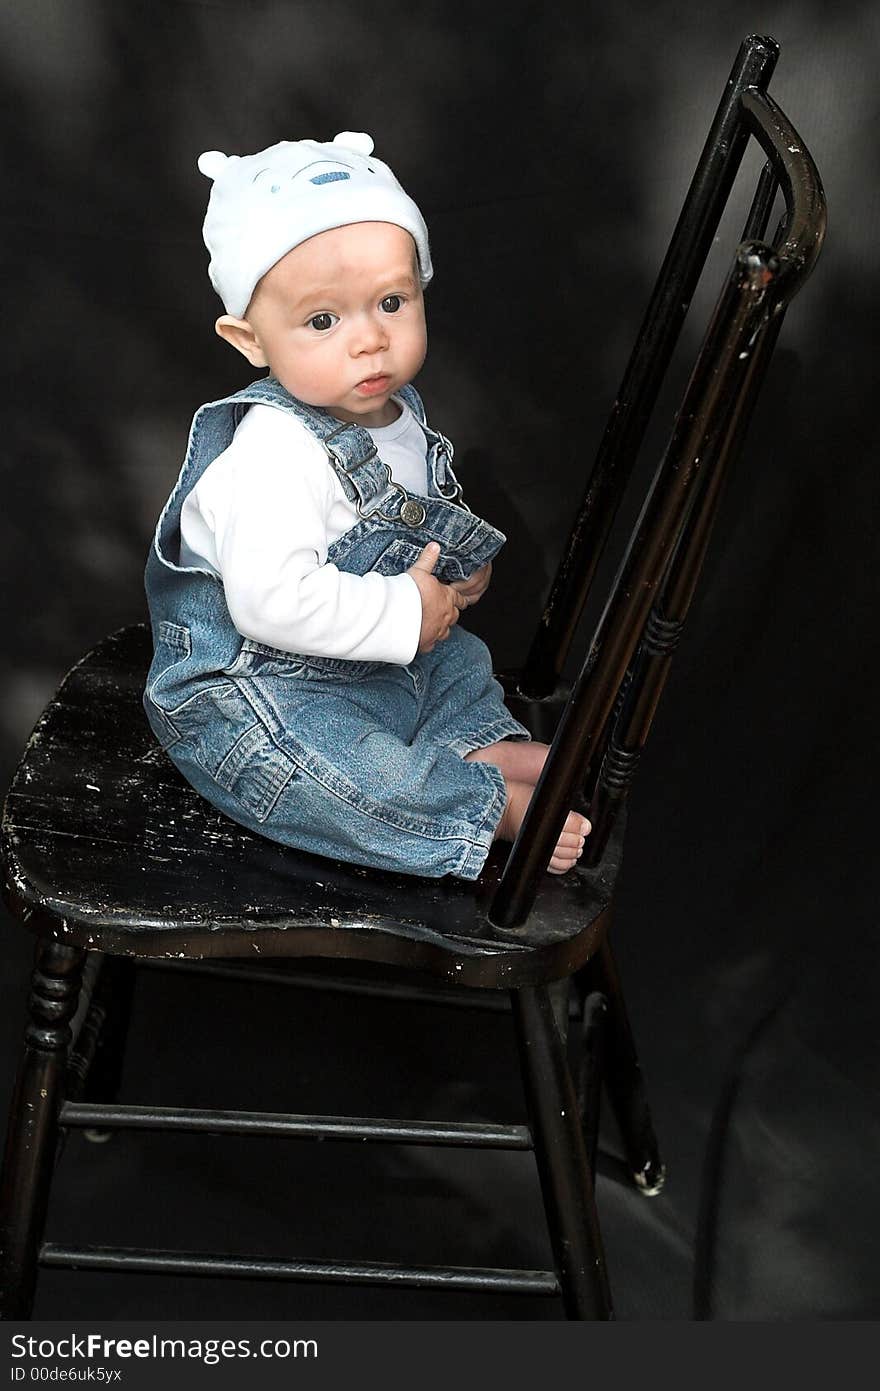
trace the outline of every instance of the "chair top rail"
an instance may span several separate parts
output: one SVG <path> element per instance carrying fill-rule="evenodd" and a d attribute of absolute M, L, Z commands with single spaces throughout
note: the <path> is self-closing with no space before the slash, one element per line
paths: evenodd
<path fill-rule="evenodd" d="M 780 234 L 781 240 L 771 249 L 779 263 L 776 298 L 778 306 L 787 305 L 802 286 L 813 269 L 823 244 L 827 221 L 826 200 L 821 180 L 812 155 L 785 113 L 767 93 L 750 87 L 740 97 L 746 125 L 762 147 L 773 167 L 786 203 L 786 213 Z"/>

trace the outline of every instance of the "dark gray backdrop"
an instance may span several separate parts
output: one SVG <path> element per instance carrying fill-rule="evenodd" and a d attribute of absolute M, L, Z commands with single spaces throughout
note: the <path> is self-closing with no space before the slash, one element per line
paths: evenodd
<path fill-rule="evenodd" d="M 5 399 L 3 440 L 6 663 L 0 749 L 7 778 L 34 718 L 68 665 L 108 630 L 143 616 L 141 570 L 153 523 L 178 470 L 193 409 L 246 380 L 245 364 L 212 334 L 217 312 L 199 232 L 209 185 L 194 167 L 202 149 L 247 152 L 278 140 L 365 129 L 427 215 L 437 274 L 428 294 L 429 356 L 419 382 L 433 417 L 457 444 L 469 502 L 509 533 L 492 589 L 471 618 L 503 666 L 521 659 L 706 130 L 742 36 L 768 32 L 783 45 L 773 91 L 814 153 L 828 189 L 831 231 L 815 277 L 791 310 L 758 413 L 726 499 L 702 588 L 634 798 L 616 938 L 671 1173 L 667 1196 L 650 1206 L 603 1182 L 600 1197 L 620 1316 L 656 1318 L 865 1318 L 878 1314 L 876 984 L 873 787 L 869 770 L 874 704 L 873 556 L 877 177 L 878 10 L 865 0 L 832 9 L 806 0 L 760 4 L 536 4 L 171 3 L 113 5 L 95 0 L 7 0 L 0 6 Z M 369 1255 L 346 1230 L 366 1213 L 381 1231 L 426 1230 L 417 1259 L 445 1259 L 430 1243 L 438 1226 L 471 1243 L 470 1260 L 506 1262 L 503 1237 L 540 1262 L 543 1242 L 528 1171 L 507 1160 L 505 1213 L 494 1212 L 473 1164 L 435 1171 L 424 1156 L 358 1159 L 359 1191 L 336 1153 L 332 1254 Z M 173 1298 L 180 1313 L 502 1317 L 510 1307 L 452 1297 L 181 1283 Z M 132 1090 L 149 1093 L 156 1051 L 190 1074 L 182 1098 L 205 1104 L 218 1065 L 196 1053 L 191 991 L 154 985 L 143 1050 L 132 1052 Z M 99 1151 L 71 1146 L 56 1215 L 70 1222 L 114 1180 L 131 1214 L 143 1208 L 142 1152 L 121 1139 Z M 46 1276 L 38 1312 L 123 1317 L 168 1311 L 168 1291 L 151 1280 Z M 477 1033 L 447 1058 L 435 1014 L 406 1017 L 408 1055 L 459 1064 L 466 1081 L 436 1078 L 437 1097 L 489 1112 L 480 1078 L 496 1077 L 495 1037 Z M 164 1233 L 188 1246 L 234 1236 L 232 1202 L 259 1207 L 251 1183 L 223 1169 L 193 1207 L 195 1231 Z M 30 943 L 5 920 L 2 1089 L 8 1095 Z M 281 1026 L 271 1021 L 264 1039 L 227 1038 L 222 1069 L 246 1087 Z M 304 1189 L 332 1182 L 300 1157 L 279 1175 L 288 1224 L 295 1229 Z M 382 1079 L 399 1082 L 398 1023 L 379 1011 L 369 1017 Z M 343 1026 L 331 1069 L 340 1085 L 371 1086 L 359 1045 L 353 1062 Z M 311 1032 L 323 1017 L 299 1003 L 301 1080 L 316 1080 Z M 164 1148 L 155 1159 L 170 1184 L 203 1160 Z M 712 270 L 730 258 L 740 208 L 726 222 Z M 722 1136 L 722 1170 L 706 1170 L 707 1141 Z M 708 1261 L 700 1198 L 718 1226 Z M 200 999 L 208 1034 L 221 1028 Z"/>

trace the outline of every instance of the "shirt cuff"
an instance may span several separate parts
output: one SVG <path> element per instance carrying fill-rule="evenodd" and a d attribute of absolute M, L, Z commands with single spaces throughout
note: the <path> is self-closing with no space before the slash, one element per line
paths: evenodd
<path fill-rule="evenodd" d="M 410 575 L 405 572 L 397 576 L 389 577 L 387 581 L 393 592 L 393 620 L 389 634 L 395 653 L 387 659 L 398 665 L 408 666 L 417 654 L 422 622 L 422 605 L 420 589 Z"/>

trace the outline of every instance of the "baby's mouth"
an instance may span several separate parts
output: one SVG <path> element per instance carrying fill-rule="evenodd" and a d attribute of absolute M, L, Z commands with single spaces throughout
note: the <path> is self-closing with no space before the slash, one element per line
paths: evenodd
<path fill-rule="evenodd" d="M 380 394 L 386 389 L 391 379 L 390 374 L 386 373 L 380 373 L 364 379 L 355 386 L 355 391 L 359 394 L 369 396 Z"/>

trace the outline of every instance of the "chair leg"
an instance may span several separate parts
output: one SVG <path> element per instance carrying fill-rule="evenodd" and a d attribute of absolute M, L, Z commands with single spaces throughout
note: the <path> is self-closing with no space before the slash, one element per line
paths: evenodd
<path fill-rule="evenodd" d="M 593 991 L 584 999 L 580 1051 L 577 1070 L 577 1099 L 585 1148 L 595 1184 L 604 1050 L 604 1035 L 607 1018 L 607 1001 L 601 993 Z"/>
<path fill-rule="evenodd" d="M 111 1103 L 118 1100 L 137 973 L 134 961 L 125 958 L 106 956 L 103 960 L 84 1029 L 88 1036 L 75 1046 L 75 1056 L 70 1060 L 79 1064 L 81 1075 L 76 1078 L 77 1091 L 88 1101 Z M 102 1143 L 113 1138 L 115 1131 L 99 1128 L 85 1128 L 83 1138 L 95 1143 Z"/>
<path fill-rule="evenodd" d="M 554 1258 L 567 1318 L 575 1320 L 612 1319 L 613 1313 L 592 1179 L 582 1136 L 573 1085 L 546 988 L 527 987 L 510 992 L 531 1129 Z"/>
<path fill-rule="evenodd" d="M 600 991 L 606 998 L 608 1007 L 603 1063 L 603 1076 L 609 1101 L 620 1131 L 629 1167 L 636 1185 L 645 1196 L 654 1196 L 661 1191 L 665 1178 L 665 1169 L 661 1159 L 636 1048 L 625 1005 L 619 974 L 607 934 L 601 947 L 578 975 L 578 986 L 585 994 L 587 990 Z"/>
<path fill-rule="evenodd" d="M 559 1034 L 564 1046 L 567 1045 L 569 1030 L 569 1003 L 571 995 L 571 979 L 567 977 L 561 980 L 550 983 L 547 988 L 550 1001 Z"/>
<path fill-rule="evenodd" d="M 84 1096 L 86 1100 L 109 1102 L 117 1101 L 121 1081 L 137 973 L 135 963 L 131 960 L 119 957 L 106 957 L 103 964 L 96 992 L 99 1008 L 104 1012 L 94 1057 L 86 1081 Z"/>
<path fill-rule="evenodd" d="M 71 1038 L 70 1021 L 76 1011 L 85 951 L 48 940 L 38 945 L 21 1062 L 12 1098 L 0 1190 L 0 1319 L 26 1319 L 30 1316 L 36 1280 L 38 1252 L 45 1222 L 58 1136 L 58 1113 L 61 1106 L 67 1053 Z"/>

